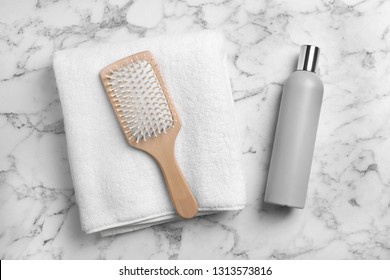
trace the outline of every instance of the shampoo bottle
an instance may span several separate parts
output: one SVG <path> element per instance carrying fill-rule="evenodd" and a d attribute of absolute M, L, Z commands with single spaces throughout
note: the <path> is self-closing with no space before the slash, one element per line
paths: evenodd
<path fill-rule="evenodd" d="M 312 161 L 319 118 L 323 95 L 323 84 L 319 76 L 315 73 L 319 54 L 319 48 L 311 45 L 305 45 L 301 47 L 297 69 L 287 80 L 284 86 L 281 101 L 273 147 L 267 182 L 265 197 L 265 202 L 284 206 L 299 208 L 304 208 Z"/>

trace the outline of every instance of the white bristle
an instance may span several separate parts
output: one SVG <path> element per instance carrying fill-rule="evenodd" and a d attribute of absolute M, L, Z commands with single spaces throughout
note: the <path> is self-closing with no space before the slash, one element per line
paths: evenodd
<path fill-rule="evenodd" d="M 153 136 L 157 137 L 160 133 L 166 133 L 170 128 L 174 127 L 174 113 L 170 102 L 165 95 L 157 76 L 150 62 L 144 59 L 134 61 L 126 61 L 127 65 L 119 66 L 115 65 L 115 69 L 111 69 L 110 74 L 106 76 L 109 81 L 111 98 L 114 104 L 118 114 L 122 120 L 122 125 L 126 133 L 131 133 L 128 139 L 135 139 L 137 143 L 141 140 L 146 141 Z"/>

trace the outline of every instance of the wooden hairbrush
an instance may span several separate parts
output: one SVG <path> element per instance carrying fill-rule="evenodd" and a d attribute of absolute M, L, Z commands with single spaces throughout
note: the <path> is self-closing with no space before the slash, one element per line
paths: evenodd
<path fill-rule="evenodd" d="M 181 127 L 181 123 L 157 64 L 150 51 L 145 51 L 127 57 L 107 66 L 99 73 L 105 90 L 129 145 L 146 152 L 152 156 L 158 163 L 164 176 L 170 196 L 177 213 L 184 218 L 192 218 L 198 213 L 198 204 L 183 175 L 176 160 L 174 150 L 176 137 Z"/>

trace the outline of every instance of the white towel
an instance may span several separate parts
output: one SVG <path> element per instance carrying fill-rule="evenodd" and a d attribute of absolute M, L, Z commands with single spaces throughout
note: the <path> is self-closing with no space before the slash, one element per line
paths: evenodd
<path fill-rule="evenodd" d="M 214 213 L 221 211 L 242 209 L 245 204 L 245 184 L 243 176 L 239 143 L 235 120 L 233 99 L 225 64 L 224 37 L 219 33 L 209 31 L 199 33 L 138 40 L 113 44 L 101 44 L 92 47 L 70 49 L 56 52 L 53 63 L 63 111 L 69 159 L 77 203 L 79 207 L 82 229 L 87 233 L 100 232 L 104 236 L 132 231 L 153 225 L 179 219 L 172 205 L 159 167 L 149 155 L 128 145 L 124 137 L 99 77 L 99 72 L 106 66 L 124 57 L 146 50 L 151 51 L 160 67 L 163 76 L 182 122 L 182 128 L 177 138 L 175 149 L 178 162 L 199 204 L 199 215 Z"/>

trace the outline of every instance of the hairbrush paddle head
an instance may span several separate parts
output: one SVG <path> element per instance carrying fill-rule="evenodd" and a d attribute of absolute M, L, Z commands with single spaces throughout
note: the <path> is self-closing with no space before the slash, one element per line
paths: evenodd
<path fill-rule="evenodd" d="M 105 86 L 108 95 L 128 141 L 133 142 L 146 141 L 152 137 L 156 137 L 162 133 L 166 133 L 169 129 L 173 128 L 177 118 L 174 106 L 170 99 L 168 92 L 157 65 L 150 52 L 146 51 L 128 57 L 106 67 L 101 73 L 101 77 Z"/>

